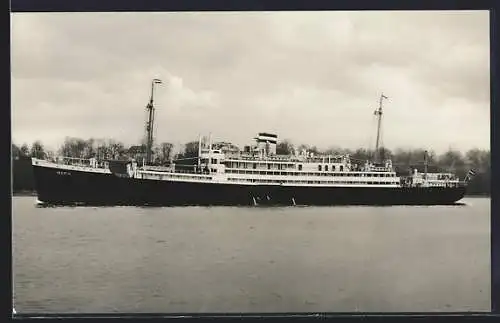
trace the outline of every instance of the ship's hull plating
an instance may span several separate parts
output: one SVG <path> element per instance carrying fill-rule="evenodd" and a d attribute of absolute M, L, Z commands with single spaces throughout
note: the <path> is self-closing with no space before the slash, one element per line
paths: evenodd
<path fill-rule="evenodd" d="M 62 205 L 73 204 L 96 205 L 141 205 L 164 206 L 201 205 L 337 205 L 440 205 L 453 204 L 462 198 L 465 193 L 465 187 L 444 188 L 438 187 L 416 188 L 344 187 L 321 187 L 229 184 L 213 183 L 183 182 L 121 178 L 111 174 L 92 173 L 79 171 L 64 170 L 71 175 L 58 175 L 59 169 L 34 165 L 35 184 L 39 201 L 50 204 Z"/>

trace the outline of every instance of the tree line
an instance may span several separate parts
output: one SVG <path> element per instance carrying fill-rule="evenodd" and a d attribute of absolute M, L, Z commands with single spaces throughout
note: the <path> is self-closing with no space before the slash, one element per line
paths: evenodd
<path fill-rule="evenodd" d="M 475 148 L 469 150 L 464 153 L 458 150 L 450 149 L 444 153 L 438 154 L 432 150 L 421 149 L 406 149 L 398 148 L 393 151 L 385 147 L 381 147 L 378 154 L 382 160 L 387 159 L 391 160 L 398 175 L 406 175 L 416 169 L 420 172 L 424 172 L 426 163 L 428 172 L 450 172 L 456 174 L 460 179 L 464 179 L 468 172 L 473 169 L 476 174 L 468 185 L 468 194 L 481 195 L 490 195 L 491 167 L 491 155 L 490 150 L 483 150 Z M 276 149 L 276 153 L 280 155 L 287 155 L 297 151 L 306 150 L 315 154 L 329 154 L 338 155 L 349 154 L 351 159 L 355 163 L 362 163 L 367 160 L 373 160 L 375 154 L 374 150 L 361 148 L 355 149 L 346 149 L 337 147 L 321 150 L 314 146 L 303 144 L 296 147 L 287 139 L 278 143 Z"/>
<path fill-rule="evenodd" d="M 19 147 L 15 144 L 12 144 L 12 156 L 14 159 L 19 158 L 36 157 L 36 158 L 53 160 L 57 155 L 61 156 L 86 159 L 94 157 L 100 159 L 111 159 L 126 160 L 130 158 L 141 160 L 146 157 L 146 144 L 134 145 L 127 147 L 123 143 L 110 139 L 96 139 L 92 138 L 86 139 L 67 137 L 57 152 L 46 150 L 43 144 L 39 141 L 35 141 L 30 148 L 26 143 Z M 172 158 L 173 144 L 165 142 L 153 146 L 153 162 L 157 164 L 163 164 L 168 162 Z"/>
<path fill-rule="evenodd" d="M 37 140 L 30 145 L 24 144 L 20 146 L 12 144 L 14 191 L 33 190 L 33 181 L 30 157 L 45 159 L 53 159 L 58 155 L 77 158 L 119 159 L 124 160 L 135 158 L 140 164 L 146 155 L 146 144 L 127 146 L 120 142 L 110 139 L 84 139 L 67 137 L 57 152 L 47 150 L 41 141 Z M 480 194 L 489 195 L 491 175 L 490 164 L 491 155 L 489 150 L 471 149 L 464 153 L 458 150 L 450 149 L 442 154 L 438 154 L 431 150 L 419 149 L 399 149 L 391 150 L 383 147 L 379 151 L 380 159 L 391 159 L 398 175 L 406 174 L 416 168 L 420 172 L 424 172 L 424 156 L 427 156 L 427 168 L 429 172 L 453 172 L 462 180 L 470 169 L 474 169 L 476 174 L 470 183 L 468 190 L 470 194 Z M 175 159 L 177 164 L 195 165 L 198 152 L 198 140 L 193 140 L 183 145 L 181 151 L 175 152 L 173 143 L 163 142 L 153 146 L 153 165 L 167 165 Z M 322 150 L 312 145 L 303 144 L 296 146 L 289 140 L 283 140 L 277 144 L 276 151 L 277 155 L 288 155 L 298 151 L 306 150 L 315 154 L 349 154 L 353 163 L 362 163 L 367 160 L 372 160 L 375 152 L 369 149 L 360 148 L 355 150 L 336 147 Z"/>

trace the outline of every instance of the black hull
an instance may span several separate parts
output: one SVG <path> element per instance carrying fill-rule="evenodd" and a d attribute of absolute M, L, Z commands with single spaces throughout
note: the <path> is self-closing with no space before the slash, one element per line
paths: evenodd
<path fill-rule="evenodd" d="M 38 200 L 44 203 L 55 205 L 72 205 L 76 204 L 91 205 L 173 206 L 196 205 L 204 206 L 215 205 L 334 205 L 446 205 L 453 204 L 464 197 L 466 187 L 432 188 L 391 188 L 369 187 L 316 187 L 268 185 L 249 185 L 183 182 L 121 178 L 111 174 L 104 174 L 64 170 L 72 175 L 65 176 L 57 174 L 58 169 L 40 166 L 33 166 Z"/>

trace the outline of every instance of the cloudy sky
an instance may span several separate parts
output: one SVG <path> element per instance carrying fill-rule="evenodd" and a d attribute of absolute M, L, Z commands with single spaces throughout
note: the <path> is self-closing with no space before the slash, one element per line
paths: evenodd
<path fill-rule="evenodd" d="M 58 148 L 66 136 L 113 138 L 128 144 L 138 143 L 144 136 L 145 109 L 149 96 L 151 78 L 157 77 L 165 82 L 156 91 L 156 140 L 180 144 L 211 132 L 214 139 L 228 140 L 238 145 L 249 144 L 257 132 L 270 131 L 297 144 L 314 144 L 321 148 L 336 146 L 351 148 L 374 146 L 376 132 L 374 111 L 382 91 L 390 99 L 384 103 L 383 142 L 390 149 L 418 147 L 444 151 L 450 148 L 465 150 L 474 147 L 489 149 L 490 134 L 489 51 L 489 19 L 487 11 L 423 12 L 271 12 L 177 13 L 12 13 L 12 121 L 13 141 L 19 144 L 40 139 L 50 148 Z"/>

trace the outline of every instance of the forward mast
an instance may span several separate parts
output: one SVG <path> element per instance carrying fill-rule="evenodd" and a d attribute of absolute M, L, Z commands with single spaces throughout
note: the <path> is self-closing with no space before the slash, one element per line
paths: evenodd
<path fill-rule="evenodd" d="M 150 165 L 152 162 L 152 150 L 154 138 L 154 117 L 155 113 L 154 104 L 154 88 L 156 84 L 160 84 L 163 82 L 159 79 L 153 79 L 151 83 L 151 91 L 150 100 L 146 107 L 148 114 L 148 119 L 146 125 L 146 163 Z"/>

